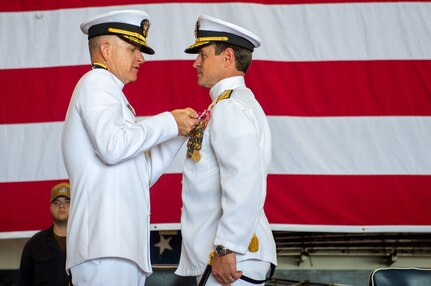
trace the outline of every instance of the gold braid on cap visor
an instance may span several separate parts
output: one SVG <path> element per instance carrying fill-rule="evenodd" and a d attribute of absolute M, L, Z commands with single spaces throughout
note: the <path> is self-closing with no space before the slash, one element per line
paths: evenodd
<path fill-rule="evenodd" d="M 228 37 L 200 37 L 196 39 L 195 43 L 190 46 L 189 49 L 190 49 L 204 45 L 205 45 L 213 41 L 224 41 L 222 42 L 228 41 Z"/>
<path fill-rule="evenodd" d="M 228 41 L 228 37 L 200 37 L 196 39 L 196 44 L 200 42 L 204 42 L 219 41 Z"/>
<path fill-rule="evenodd" d="M 140 45 L 149 47 L 148 46 L 146 42 L 146 38 L 142 35 L 138 33 L 120 29 L 112 28 L 108 28 L 108 31 L 112 33 L 115 33 L 120 34 L 126 38 Z"/>

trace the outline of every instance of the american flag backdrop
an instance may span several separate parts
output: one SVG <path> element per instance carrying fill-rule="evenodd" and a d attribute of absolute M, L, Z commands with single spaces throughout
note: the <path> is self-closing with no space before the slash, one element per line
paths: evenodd
<path fill-rule="evenodd" d="M 137 82 L 127 85 L 124 91 L 140 118 L 161 112 L 189 106 L 202 111 L 209 103 L 208 90 L 197 86 L 195 72 L 192 66 L 194 57 L 183 52 L 194 40 L 194 25 L 199 15 L 207 14 L 244 26 L 262 38 L 262 46 L 255 50 L 253 62 L 245 81 L 254 92 L 268 116 L 273 136 L 273 160 L 268 181 L 268 190 L 265 210 L 274 230 L 357 232 L 370 231 L 430 232 L 431 226 L 431 1 L 297 1 L 289 0 L 238 2 L 211 1 L 205 2 L 114 0 L 73 0 L 63 1 L 41 0 L 2 0 L 0 7 L 0 238 L 25 237 L 50 225 L 49 202 L 50 188 L 56 183 L 67 179 L 60 150 L 60 136 L 69 100 L 76 83 L 90 67 L 86 36 L 78 28 L 82 21 L 103 12 L 120 9 L 142 9 L 150 14 L 152 22 L 147 43 L 157 51 L 154 56 L 146 55 Z M 185 154 L 184 149 L 168 171 L 151 190 L 152 229 L 178 229 L 181 209 L 181 171 Z"/>

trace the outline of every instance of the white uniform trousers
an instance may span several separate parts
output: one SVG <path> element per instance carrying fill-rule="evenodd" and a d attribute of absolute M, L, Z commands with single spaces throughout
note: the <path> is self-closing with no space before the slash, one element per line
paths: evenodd
<path fill-rule="evenodd" d="M 144 286 L 147 274 L 141 270 L 135 262 L 121 258 L 101 258 L 87 261 L 73 267 L 70 270 L 72 277 L 72 282 L 74 286 L 117 286 L 121 285 L 134 286 Z"/>
<path fill-rule="evenodd" d="M 264 280 L 270 269 L 270 263 L 268 262 L 256 260 L 246 260 L 237 263 L 237 270 L 243 271 L 243 275 L 256 280 Z M 260 284 L 253 284 L 245 281 L 241 279 L 239 279 L 230 285 L 237 286 L 264 285 L 264 283 Z M 217 281 L 211 273 L 205 285 L 206 286 L 220 286 L 221 284 L 217 282 Z M 198 276 L 196 281 L 200 282 L 201 276 Z"/>

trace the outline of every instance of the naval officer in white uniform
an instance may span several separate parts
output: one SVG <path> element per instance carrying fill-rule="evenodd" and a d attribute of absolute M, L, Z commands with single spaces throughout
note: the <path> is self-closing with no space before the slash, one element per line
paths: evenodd
<path fill-rule="evenodd" d="M 260 46 L 260 39 L 248 30 L 228 22 L 205 15 L 199 17 L 195 29 L 196 42 L 185 50 L 185 53 L 198 54 L 193 66 L 197 71 L 198 85 L 209 88 L 212 104 L 200 115 L 201 123 L 191 132 L 184 169 L 182 196 L 183 203 L 181 225 L 183 241 L 179 266 L 175 273 L 186 276 L 196 276 L 198 281 L 208 279 L 205 285 L 263 285 L 269 270 L 273 270 L 276 264 L 276 248 L 271 229 L 263 209 L 266 195 L 266 181 L 271 159 L 271 133 L 265 114 L 252 92 L 245 84 L 245 75 L 251 63 L 253 49 Z M 207 278 L 204 274 L 210 253 L 212 253 L 212 274 Z"/>
<path fill-rule="evenodd" d="M 150 213 L 149 190 L 169 165 L 186 139 L 185 135 L 198 123 L 197 114 L 193 109 L 184 109 L 165 112 L 137 122 L 136 114 L 122 91 L 124 85 L 136 80 L 139 67 L 145 61 L 142 53 L 154 54 L 153 49 L 146 43 L 151 20 L 145 11 L 129 10 L 111 12 L 89 19 L 81 24 L 81 30 L 88 35 L 90 52 L 93 68 L 80 79 L 74 90 L 67 113 L 62 136 L 62 151 L 71 186 L 71 201 L 67 240 L 67 259 L 66 268 L 71 272 L 74 286 L 89 285 L 118 286 L 144 285 L 146 276 L 151 273 L 149 242 L 150 232 L 149 227 Z"/>

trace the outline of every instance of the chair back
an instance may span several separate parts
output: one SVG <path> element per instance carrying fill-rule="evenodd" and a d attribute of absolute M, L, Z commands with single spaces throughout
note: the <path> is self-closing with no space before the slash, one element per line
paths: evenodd
<path fill-rule="evenodd" d="M 387 268 L 382 268 L 374 270 L 370 273 L 369 280 L 369 286 L 431 286 L 431 269 L 425 268 L 400 268 L 391 267 Z"/>

